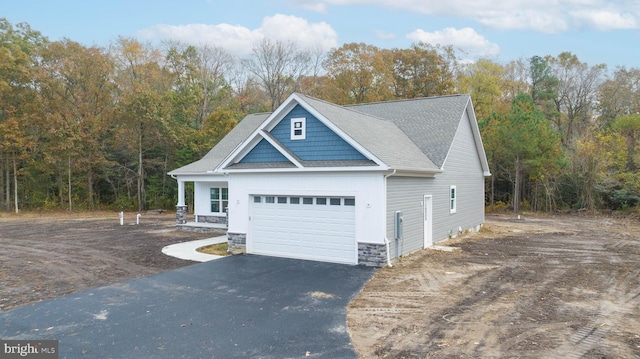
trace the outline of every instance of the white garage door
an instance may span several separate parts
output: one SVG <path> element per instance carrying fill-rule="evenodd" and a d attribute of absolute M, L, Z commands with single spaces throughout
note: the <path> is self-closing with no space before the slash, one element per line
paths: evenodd
<path fill-rule="evenodd" d="M 355 219 L 355 199 L 346 197 L 316 197 L 256 195 L 252 197 L 251 226 L 251 232 L 247 248 L 249 253 L 341 263 L 356 264 Z"/>

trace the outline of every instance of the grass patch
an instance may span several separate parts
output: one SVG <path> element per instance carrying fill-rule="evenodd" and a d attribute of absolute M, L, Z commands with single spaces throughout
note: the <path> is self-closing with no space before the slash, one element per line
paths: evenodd
<path fill-rule="evenodd" d="M 214 244 L 198 248 L 197 249 L 198 252 L 202 253 L 222 256 L 226 256 L 230 254 L 227 252 L 228 246 L 226 242 L 223 243 L 215 244 Z"/>

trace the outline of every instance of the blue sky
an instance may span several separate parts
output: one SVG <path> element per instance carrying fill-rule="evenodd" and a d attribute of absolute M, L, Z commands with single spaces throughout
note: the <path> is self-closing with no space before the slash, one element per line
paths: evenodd
<path fill-rule="evenodd" d="M 119 36 L 136 38 L 142 41 L 158 42 L 166 38 L 194 44 L 222 47 L 234 55 L 245 55 L 250 52 L 252 44 L 263 38 L 296 42 L 302 48 L 316 48 L 327 50 L 352 42 L 362 42 L 384 48 L 406 48 L 419 41 L 453 46 L 460 51 L 460 57 L 469 60 L 486 57 L 502 63 L 535 55 L 556 55 L 564 51 L 572 52 L 582 61 L 592 65 L 603 63 L 612 71 L 618 66 L 640 68 L 640 0 L 386 0 L 108 0 L 4 0 L 0 6 L 0 17 L 5 17 L 13 24 L 25 22 L 51 40 L 58 40 L 65 37 L 86 45 L 106 46 Z"/>

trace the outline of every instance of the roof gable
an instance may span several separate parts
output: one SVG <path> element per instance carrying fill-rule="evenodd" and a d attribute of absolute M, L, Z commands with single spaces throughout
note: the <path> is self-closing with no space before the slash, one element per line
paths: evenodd
<path fill-rule="evenodd" d="M 366 169 L 393 170 L 431 174 L 441 172 L 451 149 L 456 132 L 461 122 L 466 119 L 470 122 L 477 152 L 486 175 L 490 174 L 469 94 L 383 102 L 357 105 L 341 106 L 300 94 L 294 93 L 272 114 L 249 115 L 201 160 L 169 173 L 182 174 L 200 171 L 219 172 L 230 170 L 270 170 L 274 169 L 297 170 Z M 308 120 L 308 138 L 291 140 L 291 118 L 302 118 Z"/>
<path fill-rule="evenodd" d="M 344 160 L 368 160 L 365 156 L 305 109 L 301 105 L 297 104 L 294 108 L 277 123 L 269 132 L 277 140 L 299 158 L 304 161 L 321 161 Z M 291 139 L 291 127 L 290 123 L 292 118 L 304 118 L 306 123 L 306 138 L 298 140 Z"/>
<path fill-rule="evenodd" d="M 440 168 L 442 167 L 452 144 L 456 131 L 469 102 L 469 95 L 454 95 L 450 96 L 382 102 L 349 106 L 349 108 L 381 118 L 391 122 L 398 126 L 420 149 L 424 153 Z"/>
<path fill-rule="evenodd" d="M 283 160 L 279 156 L 280 162 L 268 161 L 270 156 L 275 159 L 273 152 L 265 155 L 257 155 L 261 151 L 273 151 L 270 147 L 263 145 L 266 140 L 299 170 L 318 170 L 322 167 L 338 169 L 388 169 L 387 165 L 336 126 L 321 113 L 317 111 L 306 102 L 301 94 L 293 94 L 260 125 L 255 130 L 248 138 L 221 163 L 219 168 L 225 170 L 234 170 L 283 168 L 281 164 Z M 292 139 L 290 123 L 292 118 L 304 117 L 308 121 L 305 139 Z M 257 158 L 263 158 L 265 162 L 258 162 Z M 253 167 L 249 165 L 250 161 L 257 164 Z M 262 147 L 256 148 L 262 142 Z M 250 160 L 245 160 L 248 155 Z"/>
<path fill-rule="evenodd" d="M 389 167 L 399 170 L 425 172 L 440 172 L 439 168 L 411 141 L 409 137 L 393 123 L 362 112 L 355 111 L 347 107 L 340 106 L 317 99 L 300 95 L 310 107 L 327 118 L 338 128 L 363 147 L 367 149 Z"/>
<path fill-rule="evenodd" d="M 250 150 L 242 159 L 239 163 L 250 163 L 273 162 L 290 162 L 285 155 L 284 155 L 279 151 L 264 138 L 259 141 L 257 145 Z"/>

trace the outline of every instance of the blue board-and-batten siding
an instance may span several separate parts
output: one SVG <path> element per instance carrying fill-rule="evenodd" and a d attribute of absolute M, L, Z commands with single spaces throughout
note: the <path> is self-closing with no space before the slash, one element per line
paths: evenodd
<path fill-rule="evenodd" d="M 296 105 L 270 132 L 277 140 L 302 160 L 307 161 L 330 160 L 367 160 L 368 158 L 363 155 L 301 106 Z M 291 118 L 306 118 L 306 138 L 302 140 L 291 140 L 291 127 L 290 129 Z"/>
<path fill-rule="evenodd" d="M 464 116 L 457 131 L 452 145 L 443 167 L 444 172 L 432 178 L 390 176 L 387 181 L 387 237 L 390 241 L 390 253 L 394 258 L 397 252 L 401 255 L 423 248 L 424 242 L 424 229 L 423 206 L 424 195 L 432 195 L 432 235 L 433 243 L 447 239 L 451 235 L 457 235 L 459 227 L 465 230 L 475 228 L 484 222 L 484 176 L 468 117 Z M 404 238 L 398 242 L 394 238 L 394 215 L 397 210 L 403 211 L 404 219 Z M 457 209 L 455 213 L 449 213 L 449 191 L 451 185 L 455 185 L 457 193 Z"/>
<path fill-rule="evenodd" d="M 255 163 L 278 162 L 289 162 L 289 160 L 266 140 L 262 139 L 247 155 L 242 158 L 241 163 Z"/>

